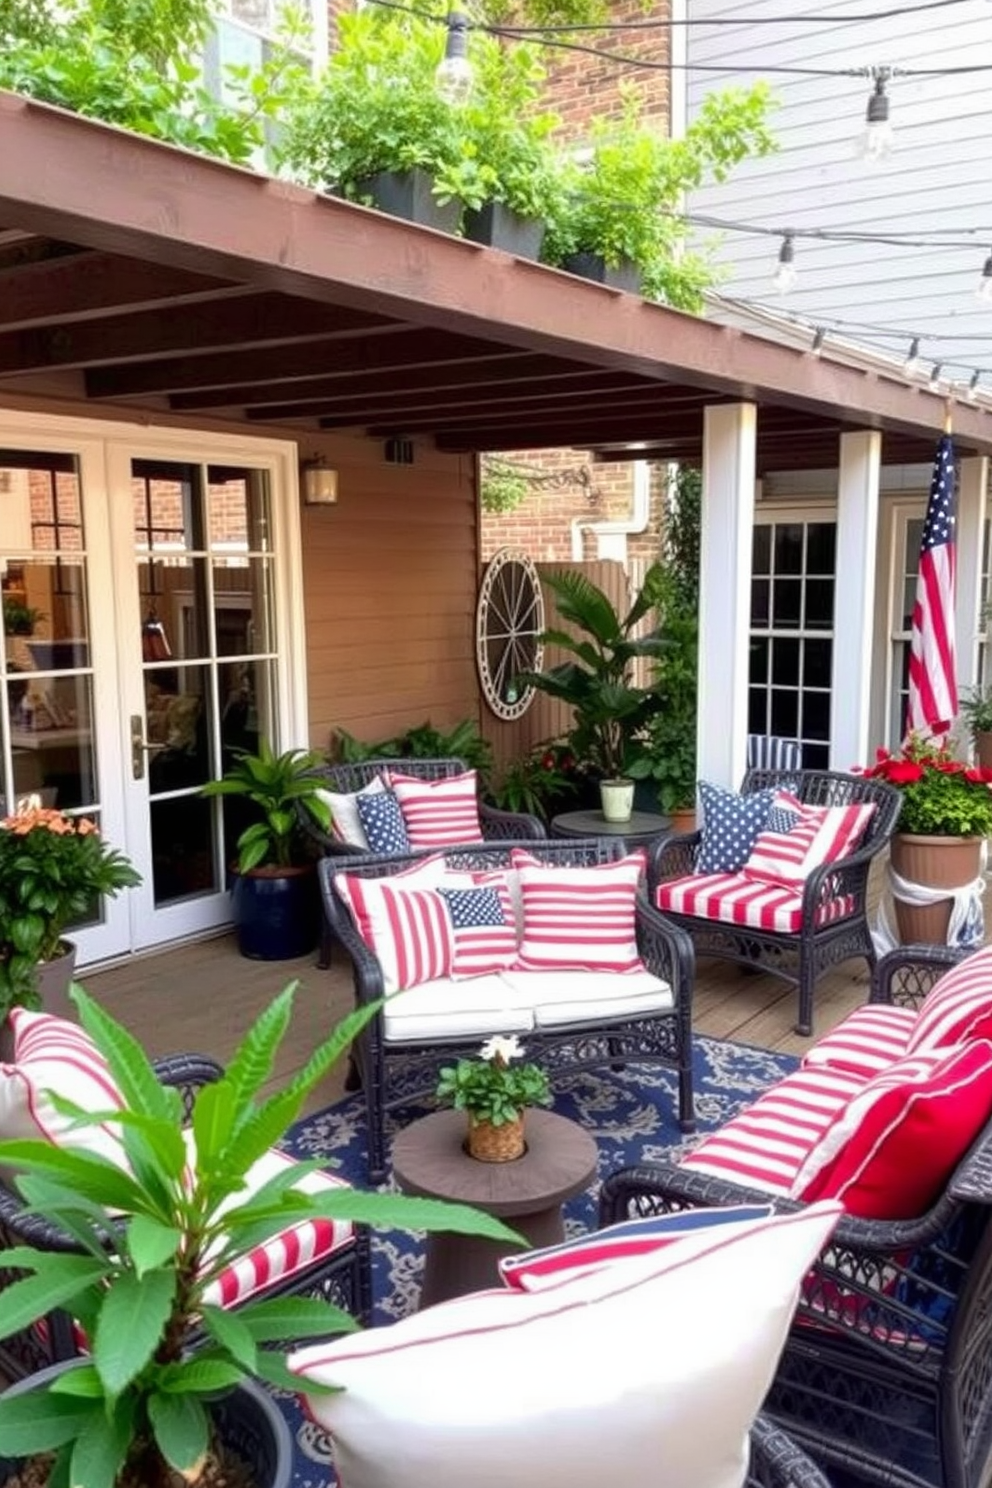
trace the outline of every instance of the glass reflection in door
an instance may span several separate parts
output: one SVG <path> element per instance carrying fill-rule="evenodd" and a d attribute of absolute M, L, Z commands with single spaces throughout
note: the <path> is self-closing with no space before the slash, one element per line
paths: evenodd
<path fill-rule="evenodd" d="M 263 732 L 270 738 L 275 664 L 268 478 L 264 471 L 144 459 L 131 462 L 135 550 L 141 607 L 141 643 L 145 710 L 143 751 L 148 787 L 154 894 L 157 907 L 222 889 L 236 839 L 248 820 L 243 803 L 205 800 L 199 793 L 203 785 L 225 772 L 238 749 L 255 750 Z"/>

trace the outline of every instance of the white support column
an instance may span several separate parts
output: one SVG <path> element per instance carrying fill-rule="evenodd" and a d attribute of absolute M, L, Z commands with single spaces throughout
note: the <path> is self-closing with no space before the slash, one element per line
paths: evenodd
<path fill-rule="evenodd" d="M 700 575 L 700 619 L 697 777 L 730 787 L 739 785 L 745 766 L 747 724 L 750 597 L 756 462 L 756 407 L 751 404 L 708 406 L 704 411 Z"/>
<path fill-rule="evenodd" d="M 879 504 L 881 437 L 878 431 L 859 431 L 841 435 L 838 480 L 830 743 L 829 768 L 846 771 L 868 761 L 870 744 L 869 719 Z"/>
<path fill-rule="evenodd" d="M 981 591 L 981 575 L 987 502 L 988 457 L 975 456 L 960 461 L 956 530 L 956 562 L 957 583 L 955 615 L 956 672 L 959 690 L 978 685 L 978 643 L 980 610 L 985 598 Z"/>

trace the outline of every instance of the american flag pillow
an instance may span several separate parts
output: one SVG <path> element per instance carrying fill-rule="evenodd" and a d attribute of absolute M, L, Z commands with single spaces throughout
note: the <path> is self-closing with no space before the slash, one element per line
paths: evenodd
<path fill-rule="evenodd" d="M 766 827 L 759 835 L 743 869 L 746 876 L 756 880 L 793 886 L 800 886 L 815 868 L 839 860 L 854 849 L 864 832 L 875 808 L 873 804 L 820 807 L 805 806 L 789 793 L 783 792 L 776 799 Z"/>
<path fill-rule="evenodd" d="M 453 979 L 469 978 L 505 969 L 513 965 L 517 956 L 517 939 L 512 905 L 507 888 L 502 883 L 486 887 L 458 888 L 441 887 L 438 892 L 446 907 L 450 921 L 452 950 L 450 973 Z"/>
<path fill-rule="evenodd" d="M 579 867 L 546 864 L 520 849 L 512 850 L 512 866 L 518 870 L 523 912 L 523 932 L 515 970 L 565 970 L 631 973 L 644 970 L 636 942 L 636 901 L 638 885 L 645 865 L 645 854 L 639 851 L 607 864 Z"/>
<path fill-rule="evenodd" d="M 432 871 L 412 876 L 413 882 L 403 882 L 403 874 L 380 878 L 366 878 L 356 874 L 335 875 L 335 887 L 348 906 L 359 934 L 378 959 L 383 973 L 384 993 L 388 995 L 424 982 L 447 976 L 450 972 L 452 948 L 449 919 L 446 907 L 435 886 L 439 873 L 431 866 Z"/>
<path fill-rule="evenodd" d="M 478 810 L 476 771 L 471 770 L 441 780 L 427 781 L 390 772 L 390 782 L 403 815 L 410 846 L 416 849 L 447 846 L 462 843 L 478 843 L 483 839 Z"/>

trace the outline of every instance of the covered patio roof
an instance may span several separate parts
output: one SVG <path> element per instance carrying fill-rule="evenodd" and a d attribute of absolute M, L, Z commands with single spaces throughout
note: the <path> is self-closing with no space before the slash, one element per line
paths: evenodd
<path fill-rule="evenodd" d="M 905 381 L 895 370 L 848 365 L 694 317 L 299 187 L 198 156 L 0 92 L 0 393 L 30 392 L 84 399 L 93 405 L 207 416 L 302 430 L 348 428 L 379 438 L 429 436 L 443 451 L 466 452 L 566 446 L 591 449 L 603 458 L 701 461 L 704 407 L 743 399 L 758 404 L 757 472 L 835 466 L 840 432 L 880 429 L 885 464 L 928 462 L 945 419 L 945 398 Z M 957 447 L 961 453 L 992 453 L 992 411 L 962 402 L 953 412 Z"/>

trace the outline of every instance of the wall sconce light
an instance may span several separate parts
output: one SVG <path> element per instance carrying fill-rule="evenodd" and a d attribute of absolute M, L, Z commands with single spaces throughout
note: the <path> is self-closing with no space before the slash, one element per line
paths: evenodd
<path fill-rule="evenodd" d="M 321 505 L 336 504 L 338 500 L 338 472 L 328 464 L 324 456 L 316 456 L 303 462 L 301 468 L 304 500 L 306 505 Z"/>

